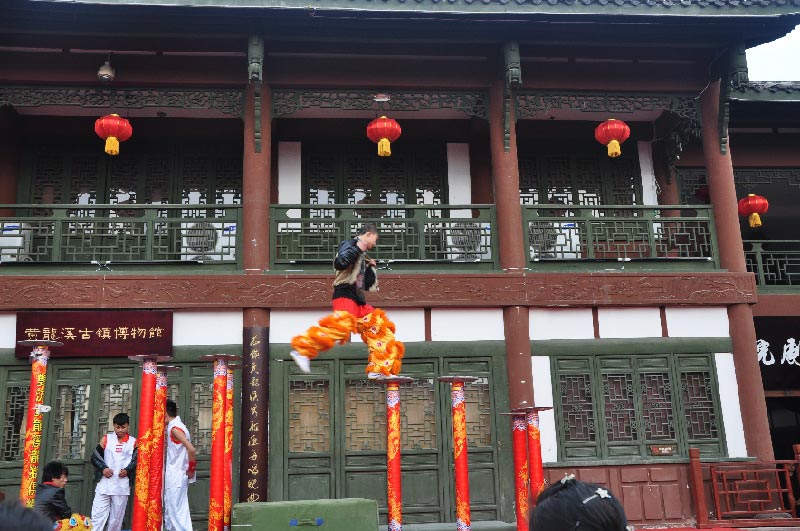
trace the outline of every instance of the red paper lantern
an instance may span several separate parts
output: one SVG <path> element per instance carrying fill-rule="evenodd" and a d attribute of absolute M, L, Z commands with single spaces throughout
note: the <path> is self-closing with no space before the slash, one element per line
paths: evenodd
<path fill-rule="evenodd" d="M 620 144 L 629 138 L 630 134 L 630 128 L 626 123 L 620 120 L 613 119 L 609 119 L 599 125 L 595 130 L 595 137 L 597 141 L 608 147 L 608 157 L 618 157 L 621 153 Z"/>
<path fill-rule="evenodd" d="M 105 152 L 110 155 L 118 155 L 119 151 L 119 143 L 126 141 L 132 136 L 132 127 L 128 120 L 116 114 L 109 114 L 97 119 L 95 123 L 95 131 L 98 136 L 106 141 Z"/>
<path fill-rule="evenodd" d="M 401 128 L 398 122 L 385 116 L 381 116 L 368 124 L 366 132 L 369 139 L 378 144 L 378 156 L 390 156 L 391 152 L 390 143 L 395 141 L 401 136 Z"/>
<path fill-rule="evenodd" d="M 762 196 L 754 194 L 748 194 L 748 196 L 741 199 L 738 203 L 738 212 L 740 216 L 747 216 L 750 228 L 756 228 L 761 226 L 762 224 L 760 217 L 768 211 L 769 205 L 768 200 Z"/>

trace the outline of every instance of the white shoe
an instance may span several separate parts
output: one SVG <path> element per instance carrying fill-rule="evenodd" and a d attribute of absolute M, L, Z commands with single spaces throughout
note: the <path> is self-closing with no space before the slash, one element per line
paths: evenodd
<path fill-rule="evenodd" d="M 372 372 L 368 372 L 366 377 L 370 380 L 379 380 L 385 378 L 385 377 L 382 373 Z"/>
<path fill-rule="evenodd" d="M 310 373 L 310 360 L 308 357 L 304 356 L 293 350 L 289 352 L 292 359 L 300 370 L 304 373 Z"/>

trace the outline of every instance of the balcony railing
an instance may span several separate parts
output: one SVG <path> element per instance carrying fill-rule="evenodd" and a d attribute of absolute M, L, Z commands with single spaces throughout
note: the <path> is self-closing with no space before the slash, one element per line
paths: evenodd
<path fill-rule="evenodd" d="M 744 250 L 747 269 L 755 274 L 757 285 L 762 286 L 800 286 L 800 240 L 745 240 L 744 245 Z"/>
<path fill-rule="evenodd" d="M 240 225 L 241 205 L 155 205 L 135 204 L 95 205 L 55 204 L 47 205 L 17 204 L 13 205 L 0 205 L 0 212 L 15 212 L 15 216 L 0 216 L 0 261 L 7 265 L 27 263 L 64 263 L 117 262 L 150 264 L 169 263 L 236 264 L 240 245 L 236 229 Z"/>
<path fill-rule="evenodd" d="M 523 221 L 528 238 L 530 263 L 532 270 L 553 261 L 647 261 L 650 267 L 657 262 L 673 264 L 690 261 L 703 268 L 718 268 L 718 254 L 711 206 L 682 206 L 662 205 L 652 206 L 630 205 L 619 206 L 601 205 L 582 206 L 564 205 L 528 205 L 523 207 Z"/>
<path fill-rule="evenodd" d="M 238 269 L 241 244 L 236 227 L 241 227 L 242 205 L 117 204 L 113 205 L 37 204 L 0 205 L 0 260 L 4 265 L 105 262 L 135 264 L 199 263 Z M 301 270 L 310 271 L 328 270 L 339 242 L 352 236 L 366 222 L 377 224 L 381 235 L 378 247 L 371 254 L 386 270 L 423 270 L 432 267 L 442 270 L 462 271 L 499 270 L 496 211 L 494 205 L 305 205 L 272 205 L 270 223 L 271 270 L 282 271 Z M 710 206 L 615 206 L 527 205 L 522 207 L 523 222 L 527 237 L 531 271 L 571 267 L 567 264 L 615 261 L 642 261 L 649 269 L 663 262 L 683 269 L 689 261 L 693 268 L 718 268 L 716 238 Z M 767 274 L 769 260 L 754 260 L 763 276 Z"/>
<path fill-rule="evenodd" d="M 366 223 L 374 223 L 380 231 L 379 246 L 368 254 L 388 269 L 422 269 L 438 263 L 447 264 L 452 270 L 463 266 L 475 270 L 498 268 L 495 207 L 491 205 L 274 205 L 271 210 L 272 268 L 280 270 L 329 268 L 339 242 L 353 236 L 360 226 Z"/>

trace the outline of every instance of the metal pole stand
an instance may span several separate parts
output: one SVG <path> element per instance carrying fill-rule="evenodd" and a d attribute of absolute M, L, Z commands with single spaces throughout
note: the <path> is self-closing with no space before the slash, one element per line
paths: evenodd
<path fill-rule="evenodd" d="M 232 481 L 233 437 L 234 413 L 234 371 L 241 368 L 241 365 L 228 364 L 227 370 L 226 389 L 225 421 L 224 436 L 225 442 L 224 465 L 224 493 L 223 516 L 223 531 L 230 531 L 231 527 L 232 497 Z"/>
<path fill-rule="evenodd" d="M 228 373 L 228 361 L 241 360 L 240 356 L 219 353 L 201 356 L 200 361 L 213 361 L 213 390 L 212 413 L 212 439 L 209 496 L 208 531 L 223 531 L 224 524 L 225 472 L 225 415 Z"/>
<path fill-rule="evenodd" d="M 63 346 L 62 342 L 47 340 L 24 340 L 16 342 L 18 345 L 34 347 L 28 358 L 32 364 L 23 457 L 23 466 L 20 491 L 20 502 L 29 507 L 33 507 L 36 491 L 36 483 L 41 443 L 41 435 L 43 423 L 43 413 L 49 411 L 49 407 L 43 405 L 46 379 L 47 366 L 50 354 L 50 347 L 58 347 Z"/>
<path fill-rule="evenodd" d="M 399 388 L 401 384 L 411 383 L 414 379 L 404 376 L 393 376 L 368 381 L 386 386 L 387 451 L 387 517 L 388 531 L 402 531 L 402 489 L 401 466 L 401 426 L 400 417 L 401 405 Z"/>
<path fill-rule="evenodd" d="M 438 378 L 439 382 L 449 383 L 451 387 L 452 415 L 454 450 L 454 460 L 456 507 L 456 525 L 457 531 L 469 531 L 471 526 L 469 481 L 468 452 L 466 430 L 466 414 L 464 388 L 464 384 L 476 381 L 478 377 L 466 376 L 443 376 Z"/>
<path fill-rule="evenodd" d="M 138 446 L 138 457 L 137 461 L 131 527 L 133 531 L 146 531 L 148 522 L 154 517 L 148 511 L 150 503 L 150 472 L 151 456 L 154 444 L 153 424 L 155 396 L 157 381 L 157 363 L 170 360 L 171 356 L 145 355 L 128 356 L 131 360 L 142 364 L 141 396 L 140 396 L 137 428 L 139 436 L 137 440 Z"/>
<path fill-rule="evenodd" d="M 536 501 L 544 486 L 544 479 L 539 424 L 539 411 L 549 410 L 553 407 L 534 407 L 516 409 L 502 414 L 512 416 L 512 437 L 515 484 L 515 507 L 517 531 L 528 531 L 530 509 L 536 505 Z"/>

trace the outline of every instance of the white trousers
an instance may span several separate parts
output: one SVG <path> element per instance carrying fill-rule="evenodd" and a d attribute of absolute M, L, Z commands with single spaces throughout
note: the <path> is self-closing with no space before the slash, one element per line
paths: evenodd
<path fill-rule="evenodd" d="M 128 499 L 128 495 L 114 495 L 95 493 L 91 511 L 91 518 L 94 531 L 105 531 L 107 526 L 107 531 L 120 531 L 121 529 Z"/>
<path fill-rule="evenodd" d="M 188 486 L 185 482 L 182 487 L 168 488 L 164 488 L 164 529 L 167 531 L 193 531 L 188 500 Z"/>

